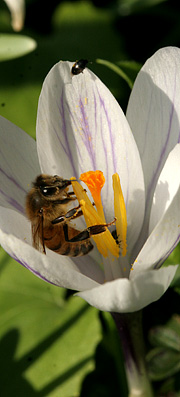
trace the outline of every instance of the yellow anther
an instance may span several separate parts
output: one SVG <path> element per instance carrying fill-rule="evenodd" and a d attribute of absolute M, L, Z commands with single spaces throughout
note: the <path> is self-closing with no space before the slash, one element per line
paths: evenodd
<path fill-rule="evenodd" d="M 100 224 L 103 223 L 98 215 L 97 211 L 93 208 L 92 204 L 89 205 L 88 203 L 83 200 L 80 200 L 81 210 L 82 208 L 83 213 L 87 226 L 87 227 Z M 95 242 L 100 253 L 105 257 L 109 256 L 108 255 L 108 253 L 106 245 L 104 242 L 104 234 L 108 232 L 106 232 L 99 235 L 93 236 L 93 238 Z"/>
<path fill-rule="evenodd" d="M 97 245 L 97 247 L 100 252 L 104 257 L 108 257 L 108 249 L 115 257 L 119 257 L 119 248 L 111 234 L 109 230 L 107 229 L 106 231 L 96 236 L 92 236 Z M 87 204 L 84 200 L 80 200 L 81 209 L 82 209 L 85 220 L 88 227 L 94 225 L 102 224 L 102 220 L 98 213 L 92 205 Z"/>
<path fill-rule="evenodd" d="M 127 222 L 126 209 L 123 195 L 121 187 L 119 175 L 117 173 L 112 176 L 113 180 L 114 200 L 114 208 L 115 216 L 117 219 L 116 224 L 116 228 L 119 244 L 120 242 L 122 252 L 122 256 L 126 256 L 127 246 L 126 240 L 127 228 Z"/>
<path fill-rule="evenodd" d="M 81 206 L 82 211 L 87 225 L 87 227 L 95 225 L 104 224 L 106 223 L 104 219 L 100 216 L 99 212 L 95 209 L 91 202 L 86 193 L 80 184 L 72 178 L 71 178 L 73 190 Z M 100 252 L 104 257 L 108 257 L 108 250 L 116 257 L 120 256 L 119 255 L 119 248 L 111 234 L 108 229 L 106 231 L 98 235 L 94 236 L 92 236 L 97 245 L 97 247 Z"/>

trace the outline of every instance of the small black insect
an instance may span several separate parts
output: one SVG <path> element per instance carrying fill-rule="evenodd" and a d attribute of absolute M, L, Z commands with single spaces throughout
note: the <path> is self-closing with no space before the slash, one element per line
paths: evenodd
<path fill-rule="evenodd" d="M 76 61 L 72 67 L 71 72 L 73 75 L 77 75 L 81 73 L 82 73 L 86 66 L 88 62 L 88 60 L 82 59 L 78 60 L 80 61 Z"/>

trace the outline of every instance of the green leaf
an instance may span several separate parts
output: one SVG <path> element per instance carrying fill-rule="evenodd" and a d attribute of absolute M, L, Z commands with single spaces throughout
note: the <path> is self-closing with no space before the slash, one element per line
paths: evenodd
<path fill-rule="evenodd" d="M 171 284 L 171 287 L 175 288 L 178 293 L 180 293 L 180 265 L 179 265 L 176 272 L 173 280 Z M 178 247 L 178 252 L 179 250 L 179 245 Z M 179 258 L 178 259 L 179 261 Z"/>
<path fill-rule="evenodd" d="M 147 358 L 147 363 L 148 371 L 149 375 L 152 380 L 162 380 L 177 373 L 180 369 L 180 353 L 170 349 L 160 348 L 155 348 L 148 353 Z"/>
<path fill-rule="evenodd" d="M 179 352 L 180 352 L 180 333 L 178 333 L 174 330 L 168 327 L 164 326 L 157 326 L 150 330 L 149 337 L 150 343 L 155 346 L 159 346 L 166 347 L 173 349 Z"/>
<path fill-rule="evenodd" d="M 121 61 L 117 62 L 117 63 L 125 73 L 129 76 L 132 81 L 133 82 L 134 82 L 136 77 L 142 66 L 142 64 L 135 61 L 130 61 L 124 60 L 126 61 Z"/>
<path fill-rule="evenodd" d="M 85 375 L 94 368 L 93 355 L 96 346 L 100 339 L 100 329 L 97 317 L 97 310 L 91 307 L 79 298 L 71 296 L 68 300 L 64 298 L 66 290 L 53 286 L 39 279 L 10 258 L 2 251 L 0 256 L 1 262 L 0 272 L 1 276 L 0 281 L 0 345 L 1 353 L 0 360 L 1 382 L 1 391 L 2 395 L 42 396 L 59 397 L 76 397 L 79 393 L 82 381 Z"/>
<path fill-rule="evenodd" d="M 180 397 L 180 386 L 179 377 L 179 373 L 178 373 L 173 377 L 171 377 L 167 379 L 161 384 L 159 389 L 158 392 L 158 396 L 162 396 L 163 397 L 167 396 L 172 397 Z"/>
<path fill-rule="evenodd" d="M 32 38 L 25 36 L 17 34 L 0 34 L 0 61 L 5 61 L 20 57 L 27 54 L 31 52 L 35 49 L 37 45 L 35 41 Z"/>
<path fill-rule="evenodd" d="M 121 68 L 115 64 L 109 61 L 101 59 L 96 59 L 96 62 L 103 65 L 108 67 L 108 68 L 112 70 L 116 73 L 122 78 L 126 81 L 130 88 L 131 90 L 133 86 L 133 82 L 128 76 L 122 69 L 123 68 Z"/>
<path fill-rule="evenodd" d="M 121 347 L 119 337 L 114 321 L 109 313 L 100 312 L 99 317 L 101 322 L 102 332 L 102 339 L 97 346 L 95 354 L 95 370 L 89 373 L 85 378 L 81 390 L 80 397 L 90 397 L 95 396 L 102 397 L 117 396 L 121 396 L 125 397 L 128 396 L 128 391 L 125 371 L 124 364 L 124 358 Z"/>
<path fill-rule="evenodd" d="M 121 0 L 119 3 L 119 13 L 125 15 L 133 13 L 144 12 L 145 14 L 149 8 L 153 8 L 155 6 L 168 0 L 145 0 L 147 1 L 141 0 Z"/>

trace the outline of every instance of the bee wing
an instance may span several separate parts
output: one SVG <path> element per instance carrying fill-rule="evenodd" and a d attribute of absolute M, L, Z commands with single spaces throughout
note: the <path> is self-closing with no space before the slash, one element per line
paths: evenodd
<path fill-rule="evenodd" d="M 45 249 L 43 233 L 43 216 L 39 217 L 35 217 L 37 218 L 32 222 L 32 233 L 33 245 L 37 250 L 41 252 L 46 253 Z"/>

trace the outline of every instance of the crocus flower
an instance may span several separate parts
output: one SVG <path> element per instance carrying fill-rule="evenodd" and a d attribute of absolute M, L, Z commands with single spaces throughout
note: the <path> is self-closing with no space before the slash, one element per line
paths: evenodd
<path fill-rule="evenodd" d="M 0 122 L 0 239 L 2 247 L 17 261 L 43 279 L 58 286 L 69 288 L 77 291 L 78 295 L 100 310 L 122 313 L 134 312 L 160 298 L 169 286 L 176 272 L 177 266 L 162 267 L 163 263 L 180 240 L 180 147 L 179 143 L 180 135 L 180 49 L 169 47 L 157 51 L 144 65 L 138 75 L 130 96 L 126 117 L 113 96 L 103 83 L 87 68 L 77 76 L 71 76 L 72 62 L 59 62 L 51 70 L 45 79 L 39 101 L 37 120 L 36 142 L 22 130 L 1 117 Z M 25 214 L 25 197 L 37 175 L 43 173 L 52 175 L 56 174 L 69 179 L 73 177 L 79 179 L 81 174 L 98 170 L 104 173 L 105 182 L 99 194 L 99 202 L 106 222 L 112 222 L 120 205 L 118 199 L 124 199 L 127 219 L 127 236 L 125 223 L 122 227 L 125 237 L 120 253 L 116 255 L 109 251 L 103 256 L 94 243 L 94 249 L 86 256 L 74 258 L 59 255 L 49 249 L 45 255 L 32 247 L 31 226 Z M 81 229 L 86 227 L 82 216 L 79 221 Z M 112 178 L 118 178 L 118 184 L 113 188 Z M 103 243 L 107 241 L 105 231 Z M 116 224 L 120 226 L 118 218 Z"/>

